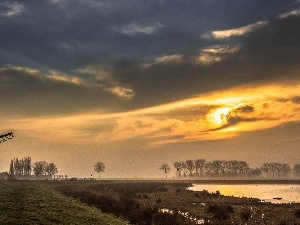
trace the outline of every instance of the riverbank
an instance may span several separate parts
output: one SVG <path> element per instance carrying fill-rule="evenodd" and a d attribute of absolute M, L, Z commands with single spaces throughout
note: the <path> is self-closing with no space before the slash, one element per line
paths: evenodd
<path fill-rule="evenodd" d="M 0 182 L 0 224 L 104 224 L 114 224 L 119 225 L 126 224 L 129 220 L 131 224 L 178 225 L 203 224 L 246 224 L 250 225 L 271 224 L 282 224 L 289 225 L 300 224 L 300 204 L 285 204 L 277 205 L 261 201 L 255 198 L 224 196 L 220 192 L 198 191 L 187 190 L 195 181 L 157 180 L 153 181 L 139 180 L 140 181 L 130 180 L 61 180 L 57 181 L 26 181 Z"/>

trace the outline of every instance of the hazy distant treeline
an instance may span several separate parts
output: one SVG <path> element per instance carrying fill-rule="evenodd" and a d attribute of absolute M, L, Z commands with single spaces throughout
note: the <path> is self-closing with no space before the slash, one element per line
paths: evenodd
<path fill-rule="evenodd" d="M 281 178 L 293 176 L 300 176 L 300 164 L 297 164 L 292 167 L 286 163 L 265 163 L 259 168 L 250 168 L 249 164 L 245 161 L 229 160 L 231 161 L 221 160 L 216 160 L 207 162 L 205 159 L 198 159 L 197 160 L 175 161 L 173 165 L 176 170 L 176 176 L 180 178 L 191 177 L 191 178 L 204 177 L 226 177 L 230 178 L 237 177 L 260 177 L 260 176 L 276 178 Z M 164 170 L 165 172 L 169 170 L 167 164 L 163 164 L 163 165 L 160 169 Z"/>
<path fill-rule="evenodd" d="M 57 166 L 53 163 L 48 163 L 45 161 L 39 161 L 32 163 L 31 161 L 31 157 L 25 157 L 21 159 L 16 158 L 12 159 L 10 165 L 9 173 L 12 177 L 15 175 L 31 175 L 32 173 L 37 176 L 42 175 L 51 175 L 51 176 L 58 173 Z"/>

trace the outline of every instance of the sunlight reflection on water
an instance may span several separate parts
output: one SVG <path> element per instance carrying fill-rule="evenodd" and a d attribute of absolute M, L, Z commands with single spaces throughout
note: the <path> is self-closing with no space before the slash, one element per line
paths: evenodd
<path fill-rule="evenodd" d="M 214 192 L 219 191 L 223 195 L 228 196 L 243 197 L 247 197 L 258 198 L 265 201 L 275 203 L 287 203 L 296 202 L 300 203 L 300 185 L 292 184 L 245 184 L 241 185 L 237 184 L 233 185 L 197 184 L 193 184 L 193 187 L 190 187 L 189 190 L 198 191 L 206 190 L 209 192 Z M 283 198 L 278 200 L 273 198 Z"/>

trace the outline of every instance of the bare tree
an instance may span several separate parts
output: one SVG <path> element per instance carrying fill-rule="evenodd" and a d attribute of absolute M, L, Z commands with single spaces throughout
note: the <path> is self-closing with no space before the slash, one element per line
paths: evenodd
<path fill-rule="evenodd" d="M 261 170 L 266 173 L 267 178 L 269 174 L 270 169 L 271 171 L 271 167 L 270 163 L 265 163 L 261 166 Z"/>
<path fill-rule="evenodd" d="M 48 165 L 47 162 L 43 161 L 38 161 L 34 163 L 33 166 L 33 171 L 34 175 L 38 176 L 43 175 L 47 174 L 46 173 L 46 169 Z"/>
<path fill-rule="evenodd" d="M 53 163 L 48 163 L 50 164 L 46 165 L 45 172 L 49 175 L 51 176 L 58 173 L 58 171 L 56 165 Z"/>
<path fill-rule="evenodd" d="M 198 159 L 194 162 L 196 173 L 201 176 L 202 176 L 205 168 L 205 164 L 206 160 L 204 159 Z"/>
<path fill-rule="evenodd" d="M 222 161 L 218 160 L 214 160 L 216 161 L 213 161 L 211 167 L 212 165 L 212 169 L 217 177 L 218 175 L 219 177 L 220 172 L 222 168 Z"/>
<path fill-rule="evenodd" d="M 295 164 L 293 167 L 293 172 L 294 176 L 300 176 L 300 164 Z"/>
<path fill-rule="evenodd" d="M 174 166 L 176 170 L 177 177 L 181 177 L 181 172 L 184 168 L 184 162 L 180 161 L 182 162 L 176 162 L 175 161 Z"/>
<path fill-rule="evenodd" d="M 13 178 L 15 174 L 14 171 L 14 165 L 13 160 L 11 160 L 9 172 L 11 178 Z"/>
<path fill-rule="evenodd" d="M 102 162 L 96 162 L 94 165 L 94 170 L 98 173 L 106 171 L 105 170 L 105 164 Z"/>
<path fill-rule="evenodd" d="M 167 175 L 170 170 L 170 166 L 169 168 L 168 164 L 164 163 L 159 169 L 163 171 L 166 175 L 166 177 L 167 179 Z"/>
<path fill-rule="evenodd" d="M 291 168 L 288 164 L 284 163 L 282 165 L 282 169 L 283 175 L 284 177 L 289 176 L 291 172 Z"/>
<path fill-rule="evenodd" d="M 188 160 L 185 162 L 185 166 L 188 171 L 189 171 L 191 177 L 192 174 L 192 172 L 195 168 L 195 165 L 193 161 L 194 160 Z"/>
<path fill-rule="evenodd" d="M 249 165 L 244 161 L 239 161 L 239 167 L 238 168 L 240 175 L 242 175 L 248 172 L 250 169 Z"/>

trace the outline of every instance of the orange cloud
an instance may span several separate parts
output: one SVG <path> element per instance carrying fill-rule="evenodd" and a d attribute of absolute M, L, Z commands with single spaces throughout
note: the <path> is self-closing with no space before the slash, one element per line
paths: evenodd
<path fill-rule="evenodd" d="M 121 113 L 108 114 L 106 113 L 91 113 L 74 116 L 70 116 L 55 118 L 44 118 L 13 120 L 4 122 L 3 128 L 10 127 L 36 137 L 43 141 L 74 142 L 110 142 L 127 139 L 136 138 L 141 138 L 147 140 L 153 145 L 157 145 L 175 142 L 186 142 L 202 140 L 210 140 L 227 138 L 237 136 L 242 132 L 247 131 L 252 131 L 271 128 L 287 122 L 300 121 L 300 104 L 295 99 L 300 98 L 300 82 L 290 85 L 273 85 L 254 87 L 241 87 L 235 89 L 204 94 L 200 96 L 176 102 L 138 110 Z"/>

